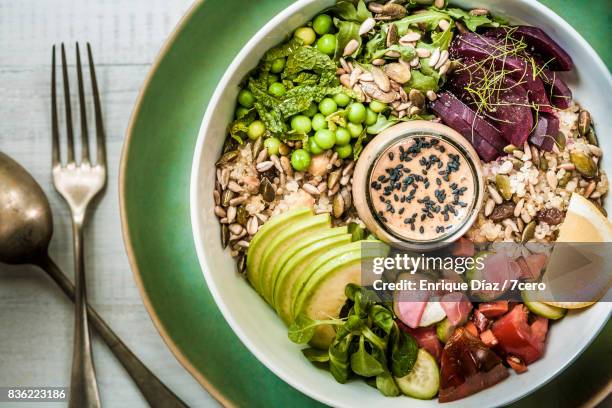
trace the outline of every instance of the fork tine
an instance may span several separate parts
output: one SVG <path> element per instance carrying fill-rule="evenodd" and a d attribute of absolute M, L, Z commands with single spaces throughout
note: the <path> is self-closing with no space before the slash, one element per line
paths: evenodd
<path fill-rule="evenodd" d="M 52 131 L 52 166 L 55 167 L 60 165 L 59 142 L 59 134 L 58 119 L 56 95 L 56 58 L 55 45 L 53 45 L 52 50 L 52 60 L 51 83 L 51 109 Z"/>
<path fill-rule="evenodd" d="M 97 83 L 92 53 L 89 41 L 87 44 L 87 50 L 90 69 L 90 73 L 92 85 L 92 90 L 94 101 L 96 132 L 97 155 L 96 164 L 106 166 L 106 156 L 105 135 L 103 127 L 99 93 Z"/>
<path fill-rule="evenodd" d="M 62 67 L 65 108 L 66 121 L 67 131 L 67 139 L 68 143 L 67 154 L 67 164 L 74 163 L 74 144 L 71 109 L 70 94 L 67 65 L 64 45 L 62 42 L 61 47 Z"/>
<path fill-rule="evenodd" d="M 76 59 L 77 67 L 78 89 L 80 112 L 81 134 L 82 158 L 81 163 L 90 163 L 89 154 L 89 147 L 88 132 L 86 112 L 86 107 L 84 93 L 82 69 L 81 63 L 79 45 L 77 41 L 76 46 Z"/>

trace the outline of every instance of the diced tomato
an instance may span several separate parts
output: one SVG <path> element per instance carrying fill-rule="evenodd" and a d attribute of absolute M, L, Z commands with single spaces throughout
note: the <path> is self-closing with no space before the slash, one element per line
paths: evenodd
<path fill-rule="evenodd" d="M 528 369 L 521 359 L 515 356 L 509 355 L 506 359 L 507 362 L 514 371 L 518 374 L 525 373 Z"/>
<path fill-rule="evenodd" d="M 443 350 L 440 363 L 440 381 L 439 402 L 449 402 L 463 398 L 493 385 L 508 377 L 508 370 L 504 367 L 500 358 L 491 350 L 484 345 L 478 337 L 473 336 L 461 326 L 450 337 Z"/>
<path fill-rule="evenodd" d="M 478 337 L 478 331 L 476 327 L 473 322 L 469 321 L 465 324 L 464 328 L 471 334 L 475 337 Z"/>
<path fill-rule="evenodd" d="M 454 326 L 458 326 L 464 323 L 467 319 L 472 308 L 472 304 L 463 293 L 457 292 L 453 292 L 443 296 L 440 301 L 441 306 L 450 322 Z"/>
<path fill-rule="evenodd" d="M 439 361 L 442 352 L 443 346 L 437 336 L 436 332 L 435 327 L 426 327 L 418 328 L 414 329 L 402 324 L 399 324 L 400 328 L 405 331 L 412 335 L 416 340 L 419 346 L 424 349 L 430 354 L 438 361 Z"/>
<path fill-rule="evenodd" d="M 480 335 L 480 337 L 482 341 L 486 346 L 491 347 L 492 347 L 498 344 L 498 341 L 490 329 L 483 331 Z"/>
<path fill-rule="evenodd" d="M 508 313 L 494 323 L 492 327 L 492 331 L 499 343 L 497 347 L 503 354 L 510 354 L 518 356 L 527 364 L 534 362 L 542 356 L 544 351 L 544 343 L 548 327 L 548 319 L 537 317 L 531 325 L 528 324 L 528 309 L 522 304 L 518 304 Z"/>
<path fill-rule="evenodd" d="M 541 254 L 536 253 L 530 255 L 525 258 L 525 261 L 529 269 L 531 275 L 529 279 L 534 280 L 538 280 L 542 272 L 548 261 L 548 256 Z"/>
<path fill-rule="evenodd" d="M 451 252 L 452 256 L 463 257 L 471 257 L 475 255 L 475 247 L 473 242 L 467 238 L 461 237 L 454 243 Z"/>
<path fill-rule="evenodd" d="M 482 332 L 486 330 L 488 326 L 489 322 L 485 315 L 477 309 L 473 311 L 472 317 L 472 321 L 479 332 Z"/>
<path fill-rule="evenodd" d="M 488 318 L 492 318 L 500 316 L 504 314 L 509 311 L 508 305 L 508 301 L 496 301 L 494 302 L 481 303 L 478 308 L 483 315 Z"/>

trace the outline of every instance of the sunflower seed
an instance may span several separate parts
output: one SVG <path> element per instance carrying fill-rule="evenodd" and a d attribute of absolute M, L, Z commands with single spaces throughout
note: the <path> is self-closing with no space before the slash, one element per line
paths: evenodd
<path fill-rule="evenodd" d="M 572 163 L 563 163 L 557 166 L 558 171 L 559 170 L 563 169 L 564 170 L 570 172 L 576 169 L 575 165 Z"/>
<path fill-rule="evenodd" d="M 592 181 L 587 187 L 584 193 L 584 197 L 588 198 L 592 195 L 594 191 L 596 186 L 596 182 Z"/>
<path fill-rule="evenodd" d="M 409 45 L 414 42 L 419 41 L 421 37 L 421 34 L 417 32 L 410 32 L 400 37 L 399 41 L 401 45 Z"/>
<path fill-rule="evenodd" d="M 257 218 L 253 216 L 249 220 L 246 227 L 248 235 L 254 235 L 257 231 L 259 227 L 259 224 Z"/>
<path fill-rule="evenodd" d="M 444 51 L 441 51 L 439 58 L 434 68 L 437 70 L 438 70 L 448 61 L 449 55 L 448 51 L 446 50 L 442 50 Z"/>
<path fill-rule="evenodd" d="M 433 67 L 438 63 L 440 56 L 440 49 L 438 48 L 436 48 L 433 52 L 429 59 L 428 65 L 430 66 L 428 67 Z"/>
<path fill-rule="evenodd" d="M 412 106 L 408 111 L 408 112 L 411 116 L 416 114 L 420 113 L 421 110 L 422 109 L 416 106 Z"/>
<path fill-rule="evenodd" d="M 439 9 L 442 9 L 445 5 L 445 0 L 435 0 L 434 2 L 434 6 Z"/>
<path fill-rule="evenodd" d="M 364 93 L 363 88 L 361 85 L 357 84 L 352 89 L 354 93 L 355 91 L 356 97 L 356 99 L 361 102 L 364 102 L 366 98 Z"/>
<path fill-rule="evenodd" d="M 504 161 L 498 169 L 497 172 L 499 174 L 509 174 L 513 168 L 513 166 L 512 162 L 508 161 Z"/>
<path fill-rule="evenodd" d="M 447 60 L 442 66 L 439 70 L 439 74 L 442 75 L 446 74 L 449 70 L 452 64 L 450 63 L 452 62 Z"/>
<path fill-rule="evenodd" d="M 345 208 L 349 209 L 352 205 L 352 196 L 348 189 L 345 187 L 340 190 L 340 194 L 342 197 L 344 202 Z"/>
<path fill-rule="evenodd" d="M 385 55 L 386 56 L 390 58 L 399 58 L 401 55 L 401 53 L 397 51 L 393 50 L 390 50 L 386 52 Z"/>
<path fill-rule="evenodd" d="M 395 107 L 398 112 L 404 111 L 411 108 L 412 104 L 411 102 L 407 102 L 403 103 L 401 103 Z"/>
<path fill-rule="evenodd" d="M 503 199 L 502 197 L 496 189 L 491 185 L 490 186 L 489 184 L 488 189 L 489 194 L 496 204 L 498 204 L 498 205 L 503 203 Z"/>
<path fill-rule="evenodd" d="M 489 14 L 489 10 L 484 8 L 476 8 L 471 10 L 470 9 L 470 14 L 474 16 L 482 16 L 487 15 Z"/>
<path fill-rule="evenodd" d="M 383 59 L 379 58 L 372 60 L 372 64 L 376 66 L 380 66 L 385 65 L 386 61 Z"/>
<path fill-rule="evenodd" d="M 339 60 L 342 67 L 348 75 L 351 71 L 352 70 L 351 68 L 344 58 L 341 57 Z"/>
<path fill-rule="evenodd" d="M 225 248 L 226 248 L 229 242 L 230 232 L 227 224 L 223 224 L 221 227 L 221 237 L 222 247 Z"/>
<path fill-rule="evenodd" d="M 243 230 L 243 228 L 240 224 L 234 223 L 235 224 L 231 224 L 229 227 L 230 232 L 235 235 L 239 235 Z"/>
<path fill-rule="evenodd" d="M 390 83 L 389 79 L 385 73 L 384 74 L 383 70 L 377 67 L 372 67 L 372 71 L 371 71 L 374 81 L 379 88 L 384 92 L 389 92 L 390 90 Z"/>
<path fill-rule="evenodd" d="M 347 175 L 352 174 L 355 165 L 355 161 L 351 160 L 344 168 L 342 171 L 342 176 L 346 176 Z"/>
<path fill-rule="evenodd" d="M 215 189 L 213 192 L 213 196 L 215 205 L 220 205 L 221 199 L 221 197 L 219 191 Z"/>
<path fill-rule="evenodd" d="M 261 173 L 265 172 L 271 169 L 274 165 L 275 164 L 271 161 L 265 161 L 258 163 L 256 166 L 257 171 Z"/>
<path fill-rule="evenodd" d="M 515 217 L 519 217 L 523 208 L 525 203 L 525 199 L 523 198 L 519 200 L 515 207 L 514 211 L 514 215 Z"/>
<path fill-rule="evenodd" d="M 373 82 L 374 80 L 374 78 L 372 74 L 368 72 L 361 74 L 358 78 L 359 81 L 362 82 Z"/>
<path fill-rule="evenodd" d="M 437 98 L 437 94 L 432 90 L 428 90 L 426 93 L 426 97 L 431 101 L 435 101 Z"/>
<path fill-rule="evenodd" d="M 359 47 L 359 43 L 357 40 L 353 39 L 349 41 L 345 47 L 343 52 L 343 56 L 349 56 L 353 54 Z"/>
<path fill-rule="evenodd" d="M 359 35 L 362 36 L 366 34 L 371 31 L 374 27 L 376 23 L 375 19 L 370 17 L 365 20 L 364 20 L 359 29 Z"/>
<path fill-rule="evenodd" d="M 386 39 L 386 48 L 390 47 L 395 44 L 398 40 L 398 30 L 396 25 L 394 24 L 389 24 Z"/>
<path fill-rule="evenodd" d="M 484 215 L 485 217 L 489 217 L 492 213 L 494 208 L 495 208 L 495 202 L 493 199 L 489 198 L 486 203 L 485 206 L 484 211 Z"/>
<path fill-rule="evenodd" d="M 215 215 L 220 218 L 222 218 L 226 217 L 226 211 L 220 206 L 215 206 L 214 211 Z"/>
<path fill-rule="evenodd" d="M 316 196 L 320 194 L 318 188 L 308 183 L 306 183 L 302 185 L 302 189 L 311 195 L 312 195 Z"/>
<path fill-rule="evenodd" d="M 241 240 L 237 242 L 236 245 L 237 246 L 241 248 L 245 248 L 245 249 L 249 247 L 249 242 L 244 240 Z"/>
<path fill-rule="evenodd" d="M 232 199 L 229 201 L 229 205 L 236 206 L 244 203 L 248 198 L 248 196 L 244 196 L 244 195 Z"/>
<path fill-rule="evenodd" d="M 348 74 L 342 74 L 339 79 L 341 84 L 346 87 L 350 89 L 351 88 L 350 83 L 350 75 Z"/>
<path fill-rule="evenodd" d="M 236 193 L 240 193 L 244 190 L 239 184 L 234 181 L 230 181 L 228 184 L 228 189 Z"/>
<path fill-rule="evenodd" d="M 358 81 L 363 71 L 360 67 L 356 67 L 351 73 L 349 77 L 349 86 L 347 87 L 352 88 Z"/>
<path fill-rule="evenodd" d="M 597 157 L 601 157 L 603 154 L 603 152 L 601 148 L 595 145 L 591 144 L 587 145 L 587 146 L 591 154 Z"/>
<path fill-rule="evenodd" d="M 339 195 L 335 195 L 333 201 L 332 206 L 333 214 L 335 218 L 340 218 L 344 212 L 345 208 L 344 200 L 342 196 L 343 195 L 337 194 Z"/>

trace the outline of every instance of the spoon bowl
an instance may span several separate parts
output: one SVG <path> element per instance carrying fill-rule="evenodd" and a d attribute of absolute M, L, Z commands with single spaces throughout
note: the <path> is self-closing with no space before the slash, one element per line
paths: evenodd
<path fill-rule="evenodd" d="M 37 259 L 46 254 L 53 231 L 52 215 L 50 205 L 42 189 L 29 173 L 20 165 L 4 153 L 0 152 L 0 262 L 11 264 L 33 263 Z"/>

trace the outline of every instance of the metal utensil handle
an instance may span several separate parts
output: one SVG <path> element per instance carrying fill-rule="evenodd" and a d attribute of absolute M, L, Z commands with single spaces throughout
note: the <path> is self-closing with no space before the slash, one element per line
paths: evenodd
<path fill-rule="evenodd" d="M 93 326 L 131 377 L 148 403 L 153 407 L 187 408 L 188 406 L 182 401 L 155 376 L 121 340 L 98 314 L 91 305 L 87 304 L 87 310 L 90 321 Z M 36 264 L 48 273 L 48 274 L 68 297 L 73 301 L 75 296 L 75 288 L 73 284 L 59 268 L 50 257 L 45 257 Z"/>
<path fill-rule="evenodd" d="M 74 257 L 75 269 L 75 319 L 74 336 L 73 359 L 71 379 L 71 390 L 69 402 L 69 408 L 100 408 L 101 406 L 92 353 L 87 311 L 87 302 L 85 282 L 85 273 L 83 243 L 83 217 L 75 217 L 73 224 Z"/>

